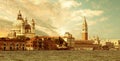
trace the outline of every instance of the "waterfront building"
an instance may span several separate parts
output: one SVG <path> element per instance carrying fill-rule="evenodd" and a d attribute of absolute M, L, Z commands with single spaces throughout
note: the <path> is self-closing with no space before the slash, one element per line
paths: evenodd
<path fill-rule="evenodd" d="M 19 11 L 18 15 L 15 22 L 14 21 L 13 26 L 9 34 L 8 35 L 9 38 L 14 38 L 18 36 L 23 36 L 30 37 L 34 37 L 35 35 L 35 22 L 33 18 L 31 21 L 31 23 L 29 23 L 27 18 L 23 19 L 25 18 L 23 17 L 21 11 Z"/>
<path fill-rule="evenodd" d="M 74 46 L 75 38 L 72 36 L 73 35 L 68 32 L 65 32 L 64 36 L 62 37 L 67 44 L 68 47 L 73 48 L 74 48 Z"/>

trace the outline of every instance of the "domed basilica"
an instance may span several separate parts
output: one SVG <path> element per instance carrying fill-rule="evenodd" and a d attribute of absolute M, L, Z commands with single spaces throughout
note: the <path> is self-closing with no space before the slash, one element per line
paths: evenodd
<path fill-rule="evenodd" d="M 30 37 L 34 37 L 35 35 L 35 23 L 34 19 L 32 19 L 30 25 L 28 22 L 27 18 L 24 19 L 22 16 L 21 12 L 19 11 L 17 18 L 17 21 L 13 23 L 13 27 L 8 35 L 8 37 L 12 38 L 20 36 Z"/>

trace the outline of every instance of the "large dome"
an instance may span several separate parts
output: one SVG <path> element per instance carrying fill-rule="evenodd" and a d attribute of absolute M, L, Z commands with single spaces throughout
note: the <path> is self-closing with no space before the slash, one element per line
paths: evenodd
<path fill-rule="evenodd" d="M 13 25 L 13 29 L 18 30 L 20 30 L 23 22 L 22 20 L 18 20 L 14 22 Z"/>

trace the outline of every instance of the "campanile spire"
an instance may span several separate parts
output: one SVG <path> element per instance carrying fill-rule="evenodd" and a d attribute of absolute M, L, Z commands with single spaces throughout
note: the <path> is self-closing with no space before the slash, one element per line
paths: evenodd
<path fill-rule="evenodd" d="M 88 30 L 87 23 L 85 15 L 83 20 L 82 27 L 82 40 L 88 40 Z"/>

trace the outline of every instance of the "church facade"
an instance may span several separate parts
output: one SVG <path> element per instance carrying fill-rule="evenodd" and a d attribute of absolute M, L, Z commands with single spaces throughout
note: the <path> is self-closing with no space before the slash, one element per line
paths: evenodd
<path fill-rule="evenodd" d="M 27 18 L 24 19 L 21 12 L 19 11 L 18 15 L 16 20 L 18 20 L 13 23 L 13 27 L 8 35 L 9 38 L 12 38 L 20 36 L 33 37 L 35 36 L 35 23 L 34 19 L 32 19 L 30 24 L 27 19 Z"/>

